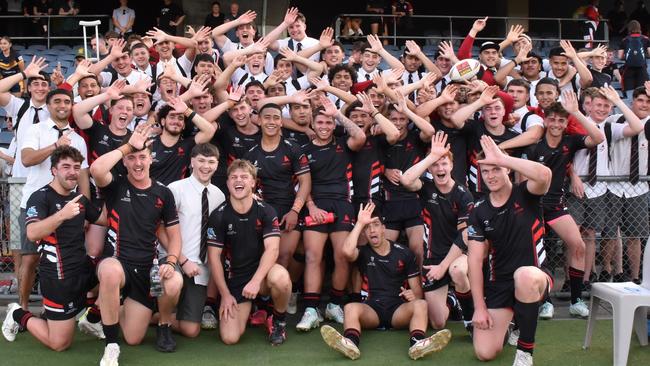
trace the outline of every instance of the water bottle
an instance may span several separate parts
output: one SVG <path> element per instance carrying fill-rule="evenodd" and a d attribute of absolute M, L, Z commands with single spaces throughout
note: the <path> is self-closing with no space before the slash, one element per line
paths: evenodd
<path fill-rule="evenodd" d="M 158 259 L 154 258 L 152 266 L 150 270 L 150 297 L 160 297 L 163 293 L 163 289 L 160 276 L 159 269 Z"/>

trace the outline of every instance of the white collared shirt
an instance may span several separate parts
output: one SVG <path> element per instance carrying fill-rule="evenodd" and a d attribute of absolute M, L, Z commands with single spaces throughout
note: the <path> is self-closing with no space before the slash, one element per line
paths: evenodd
<path fill-rule="evenodd" d="M 18 125 L 18 129 L 15 133 L 16 143 L 16 149 L 15 162 L 12 169 L 12 177 L 27 177 L 29 169 L 22 164 L 21 153 L 22 147 L 27 136 L 29 128 L 33 125 L 34 114 L 35 112 L 33 101 L 29 99 L 30 106 L 23 115 L 21 120 Z M 21 98 L 11 95 L 8 105 L 0 106 L 5 109 L 7 115 L 12 117 L 14 123 L 14 127 L 16 126 L 17 116 L 18 112 L 25 101 Z M 39 112 L 39 120 L 42 122 L 48 119 L 50 115 L 47 105 L 43 104 Z"/>
<path fill-rule="evenodd" d="M 182 252 L 189 260 L 198 264 L 201 270 L 200 278 L 194 278 L 197 284 L 206 284 L 209 277 L 207 265 L 201 262 L 200 255 L 201 224 L 202 212 L 202 195 L 204 187 L 208 189 L 208 200 L 210 213 L 225 201 L 225 197 L 222 191 L 213 184 L 206 186 L 202 185 L 192 174 L 190 177 L 170 183 L 167 187 L 171 190 L 175 200 L 179 218 L 182 243 Z"/>
<path fill-rule="evenodd" d="M 30 126 L 21 149 L 30 148 L 36 150 L 40 150 L 57 142 L 59 138 L 59 132 L 55 127 L 56 125 L 52 119 L 48 118 L 47 120 L 43 121 L 38 124 Z M 21 208 L 25 208 L 27 201 L 33 192 L 47 184 L 52 180 L 51 165 L 49 156 L 39 164 L 29 167 L 26 183 L 23 188 L 21 203 Z M 87 156 L 87 149 L 85 141 L 68 124 L 64 129 L 71 141 L 70 145 L 80 151 L 84 159 L 81 165 L 82 169 L 88 169 Z"/>
<path fill-rule="evenodd" d="M 630 158 L 632 137 L 625 137 L 613 143 L 610 148 L 611 154 L 610 171 L 613 176 L 627 176 L 630 172 Z M 618 197 L 636 197 L 649 192 L 648 182 L 640 182 L 633 184 L 628 181 L 622 181 L 620 182 L 609 182 L 608 187 L 611 192 Z M 642 176 L 646 174 L 648 165 L 648 141 L 643 130 L 638 136 L 639 175 Z M 650 118 L 650 117 L 641 120 L 642 124 L 646 124 Z M 622 114 L 618 114 L 614 116 L 618 120 Z"/>
<path fill-rule="evenodd" d="M 301 50 L 309 48 L 319 43 L 319 40 L 311 37 L 305 36 L 306 37 L 299 41 L 294 39 L 293 40 L 289 37 L 282 39 L 278 40 L 279 47 L 287 47 L 297 52 L 297 44 L 300 43 L 301 45 Z M 308 58 L 316 62 L 320 62 L 320 55 L 318 51 Z M 292 49 L 290 41 L 293 41 L 293 47 Z"/>
<path fill-rule="evenodd" d="M 357 82 L 373 81 L 372 80 L 372 78 L 377 75 L 382 73 L 381 72 L 377 67 L 371 71 L 369 72 L 362 68 L 364 67 L 360 67 L 357 71 Z M 370 79 L 366 79 L 366 75 L 368 75 Z"/>
<path fill-rule="evenodd" d="M 596 147 L 597 155 L 597 176 L 611 176 L 608 152 L 608 141 L 606 139 Z M 587 176 L 589 168 L 590 149 L 583 149 L 576 152 L 574 159 L 574 168 L 576 173 L 581 176 Z M 587 117 L 589 121 L 596 124 L 599 129 L 604 133 L 605 122 L 609 122 L 612 126 L 612 144 L 623 138 L 623 129 L 628 124 L 617 124 L 615 116 L 609 116 L 606 120 L 600 123 L 596 123 L 591 117 Z M 595 198 L 603 195 L 607 192 L 608 182 L 597 181 L 593 186 L 586 182 L 584 185 L 585 195 L 589 198 Z"/>
<path fill-rule="evenodd" d="M 123 76 L 116 72 L 117 80 L 126 79 L 128 85 L 133 85 L 139 81 L 150 77 L 144 72 L 137 69 L 131 69 L 127 76 Z M 109 72 L 101 72 L 100 75 L 102 79 L 101 87 L 106 88 L 110 86 L 114 82 L 113 78 L 113 74 Z"/>
<path fill-rule="evenodd" d="M 519 117 L 518 122 L 511 128 L 521 134 L 523 132 L 521 126 L 522 128 L 522 120 L 525 115 L 530 112 L 526 106 L 523 106 L 512 112 Z M 539 126 L 544 127 L 543 119 L 539 116 L 533 113 L 529 115 L 526 121 L 526 130 L 533 126 Z"/>
<path fill-rule="evenodd" d="M 236 44 L 229 39 L 227 39 L 221 49 L 222 55 L 229 51 L 247 48 L 253 45 L 245 46 L 238 42 Z M 264 72 L 269 75 L 274 71 L 274 60 L 272 55 L 266 51 L 265 60 Z M 248 73 L 249 71 L 247 65 L 244 65 L 243 67 Z"/>

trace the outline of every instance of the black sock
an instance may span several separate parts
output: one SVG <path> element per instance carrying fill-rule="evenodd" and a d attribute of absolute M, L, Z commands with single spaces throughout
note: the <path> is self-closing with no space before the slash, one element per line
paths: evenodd
<path fill-rule="evenodd" d="M 345 291 L 343 290 L 339 290 L 332 288 L 330 291 L 330 302 L 337 305 L 342 305 L 343 303 L 343 296 L 345 295 Z"/>
<path fill-rule="evenodd" d="M 219 314 L 218 311 L 218 303 L 216 298 L 212 297 L 207 297 L 206 300 L 205 305 L 210 307 L 214 313 L 215 314 Z"/>
<path fill-rule="evenodd" d="M 113 325 L 107 325 L 102 323 L 104 333 L 106 338 L 105 340 L 107 345 L 110 343 L 120 343 L 118 342 L 119 330 L 119 323 L 111 324 Z"/>
<path fill-rule="evenodd" d="M 255 302 L 255 306 L 256 305 L 258 310 L 262 310 L 266 311 L 267 315 L 270 316 L 272 312 L 272 308 L 271 297 L 269 296 L 258 296 Z"/>
<path fill-rule="evenodd" d="M 320 304 L 320 293 L 308 293 L 306 291 L 303 295 L 303 300 L 305 308 L 310 307 L 317 309 L 319 309 L 318 308 Z"/>
<path fill-rule="evenodd" d="M 410 346 L 412 346 L 418 341 L 422 339 L 426 338 L 425 333 L 424 331 L 416 329 L 411 331 L 410 332 L 409 336 Z"/>
<path fill-rule="evenodd" d="M 300 292 L 299 289 L 299 283 L 297 282 L 293 282 L 292 280 L 292 293 L 296 293 Z"/>
<path fill-rule="evenodd" d="M 278 312 L 274 307 L 273 312 L 273 320 L 279 322 L 285 322 L 286 320 L 286 312 Z"/>
<path fill-rule="evenodd" d="M 349 293 L 348 295 L 347 302 L 350 303 L 358 302 L 362 302 L 362 295 L 359 293 Z"/>
<path fill-rule="evenodd" d="M 515 299 L 514 312 L 515 319 L 520 331 L 519 339 L 517 345 L 517 349 L 527 352 L 531 354 L 533 353 L 538 316 L 539 302 L 527 303 L 522 303 Z"/>
<path fill-rule="evenodd" d="M 19 325 L 22 330 L 26 329 L 27 323 L 29 319 L 33 317 L 33 315 L 30 311 L 26 311 L 21 308 L 14 310 L 13 315 L 12 313 L 13 319 L 14 321 L 19 324 Z"/>
<path fill-rule="evenodd" d="M 461 306 L 463 315 L 463 320 L 470 323 L 473 317 L 474 310 L 474 306 L 471 293 L 471 290 L 464 293 L 459 292 L 454 290 L 455 295 Z"/>
<path fill-rule="evenodd" d="M 101 319 L 101 314 L 99 309 L 96 304 L 97 297 L 89 297 L 87 298 L 86 299 L 86 306 L 89 308 L 87 313 L 86 318 L 90 323 L 97 323 L 102 320 Z"/>
<path fill-rule="evenodd" d="M 344 331 L 344 337 L 349 339 L 358 347 L 360 343 L 360 331 L 352 328 L 349 328 Z"/>
<path fill-rule="evenodd" d="M 583 281 L 584 271 L 576 269 L 572 267 L 569 267 L 569 276 L 571 299 L 571 304 L 575 304 L 581 296 L 581 293 Z"/>

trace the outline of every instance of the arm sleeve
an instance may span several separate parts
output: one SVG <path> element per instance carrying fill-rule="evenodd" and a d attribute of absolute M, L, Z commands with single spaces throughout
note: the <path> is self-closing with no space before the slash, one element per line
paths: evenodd
<path fill-rule="evenodd" d="M 25 226 L 30 224 L 44 219 L 49 216 L 49 211 L 47 206 L 46 195 L 40 190 L 36 190 L 30 197 L 27 202 L 26 207 L 27 207 L 25 215 Z"/>
<path fill-rule="evenodd" d="M 292 146 L 292 159 L 291 159 L 293 167 L 294 173 L 296 175 L 301 175 L 310 172 L 309 162 L 305 154 L 296 146 Z"/>
<path fill-rule="evenodd" d="M 405 252 L 407 253 L 406 258 L 406 268 L 407 278 L 413 278 L 419 276 L 420 276 L 420 271 L 418 268 L 415 255 L 412 251 L 408 250 Z"/>
<path fill-rule="evenodd" d="M 178 214 L 177 212 L 173 194 L 171 192 L 167 187 L 164 187 L 164 193 L 163 195 L 164 199 L 163 204 L 162 217 L 165 227 L 169 227 L 175 225 L 179 223 Z"/>
<path fill-rule="evenodd" d="M 469 216 L 468 225 L 468 240 L 472 240 L 481 242 L 485 241 L 483 224 L 480 218 L 476 209 L 473 209 Z"/>
<path fill-rule="evenodd" d="M 207 241 L 208 245 L 213 247 L 224 248 L 225 237 L 223 214 L 223 208 L 226 206 L 221 206 L 213 211 L 209 218 L 208 222 L 207 233 Z"/>
<path fill-rule="evenodd" d="M 474 40 L 474 38 L 468 35 L 467 35 L 459 48 L 457 54 L 457 58 L 460 60 L 467 59 L 472 57 L 471 51 L 473 46 Z"/>
<path fill-rule="evenodd" d="M 278 218 L 275 209 L 268 204 L 264 204 L 264 208 L 263 213 L 264 213 L 263 220 L 263 237 L 264 239 L 275 236 L 280 236 L 280 231 L 279 227 Z"/>

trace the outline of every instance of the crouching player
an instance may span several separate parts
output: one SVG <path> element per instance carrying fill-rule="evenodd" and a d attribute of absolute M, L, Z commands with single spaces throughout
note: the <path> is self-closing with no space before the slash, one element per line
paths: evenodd
<path fill-rule="evenodd" d="M 227 184 L 230 195 L 209 217 L 207 230 L 208 246 L 208 259 L 211 273 L 221 296 L 221 302 L 219 311 L 220 321 L 219 325 L 221 339 L 226 344 L 236 344 L 244 333 L 254 299 L 259 295 L 270 295 L 274 305 L 273 316 L 269 318 L 269 340 L 272 345 L 281 345 L 286 339 L 286 311 L 291 291 L 291 283 L 289 275 L 285 268 L 276 263 L 279 254 L 280 238 L 280 230 L 276 212 L 270 205 L 253 197 L 257 179 L 256 168 L 246 160 L 238 159 L 232 162 L 227 172 Z M 222 264 L 222 252 L 224 252 L 224 264 Z M 228 271 L 225 275 L 224 265 Z"/>
<path fill-rule="evenodd" d="M 447 305 L 448 284 L 453 283 L 455 294 L 461 304 L 466 329 L 471 332 L 471 321 L 473 314 L 473 305 L 467 272 L 467 257 L 464 253 L 467 249 L 467 236 L 466 232 L 468 216 L 473 206 L 473 197 L 466 187 L 454 181 L 451 176 L 453 165 L 453 156 L 447 143 L 447 135 L 439 131 L 432 140 L 430 152 L 425 158 L 406 171 L 400 178 L 401 184 L 411 191 L 418 191 L 423 207 L 424 233 L 424 258 L 422 275 L 424 295 L 428 305 L 429 321 L 434 329 L 443 329 L 449 316 L 449 309 Z"/>
<path fill-rule="evenodd" d="M 63 351 L 71 345 L 75 328 L 75 316 L 85 308 L 86 293 L 98 284 L 90 259 L 86 254 L 84 222 L 105 224 L 106 220 L 99 208 L 95 207 L 84 196 L 74 191 L 77 186 L 83 158 L 82 154 L 74 147 L 63 145 L 54 150 L 51 157 L 53 181 L 33 193 L 27 202 L 26 221 L 26 234 L 30 241 L 38 241 L 40 281 L 46 320 L 34 317 L 32 313 L 23 309 L 16 303 L 9 304 L 2 328 L 3 335 L 9 341 L 14 341 L 19 329 L 26 329 L 43 344 L 55 351 Z"/>
<path fill-rule="evenodd" d="M 333 327 L 326 325 L 321 327 L 321 334 L 325 342 L 332 348 L 353 360 L 360 357 L 359 345 L 362 328 L 371 329 L 410 328 L 410 341 L 409 356 L 414 360 L 445 348 L 451 338 L 451 332 L 445 329 L 428 337 L 424 336 L 428 323 L 426 301 L 423 300 L 416 257 L 408 248 L 385 239 L 386 229 L 382 220 L 374 211 L 375 207 L 374 203 L 369 203 L 360 209 L 356 224 L 345 240 L 343 247 L 343 254 L 349 262 L 357 261 L 363 280 L 362 289 L 367 292 L 367 299 L 360 303 L 348 303 L 344 308 L 344 335 L 339 334 Z M 368 245 L 357 247 L 362 230 L 368 239 Z M 409 289 L 404 289 L 407 282 Z"/>
<path fill-rule="evenodd" d="M 544 225 L 540 198 L 548 191 L 551 180 L 551 170 L 542 164 L 508 156 L 501 151 L 490 137 L 483 136 L 480 141 L 485 157 L 479 161 L 480 172 L 490 194 L 477 201 L 470 215 L 468 231 L 469 248 L 468 259 L 469 275 L 475 309 L 473 320 L 473 341 L 475 353 L 478 359 L 485 361 L 494 359 L 502 350 L 504 338 L 513 314 L 520 331 L 514 365 L 533 365 L 532 357 L 539 305 L 552 285 L 552 277 L 540 268 L 546 256 L 543 245 Z M 516 185 L 511 182 L 508 176 L 511 170 L 518 172 L 526 180 Z M 484 276 L 483 266 L 486 256 L 488 268 Z"/>

